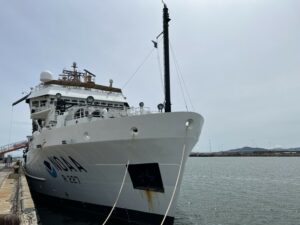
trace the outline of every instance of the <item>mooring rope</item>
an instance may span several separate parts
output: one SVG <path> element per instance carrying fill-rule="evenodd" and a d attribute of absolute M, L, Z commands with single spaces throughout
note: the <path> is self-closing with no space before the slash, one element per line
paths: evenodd
<path fill-rule="evenodd" d="M 179 169 L 178 174 L 175 185 L 170 201 L 164 216 L 162 221 L 160 225 L 163 225 L 167 216 L 173 201 L 178 185 L 179 180 L 182 170 L 182 166 L 184 158 L 186 147 L 186 140 L 188 128 L 189 125 L 186 125 L 186 133 L 183 147 L 181 160 Z"/>
<path fill-rule="evenodd" d="M 125 171 L 123 178 L 123 180 L 121 186 L 119 190 L 119 192 L 116 199 L 114 204 L 110 212 L 105 220 L 102 224 L 103 225 L 105 225 L 111 216 L 115 208 L 118 201 L 124 185 L 126 178 L 129 164 L 129 160 L 128 160 Z"/>
<path fill-rule="evenodd" d="M 175 185 L 171 198 L 166 211 L 164 215 L 163 219 L 160 225 L 163 225 L 168 214 L 171 206 L 173 202 L 174 197 L 177 190 L 180 176 L 181 175 L 183 162 L 186 149 L 186 140 L 189 124 L 187 124 L 186 127 L 186 131 L 184 143 L 182 153 L 181 160 Z M 124 175 L 120 189 L 115 202 L 110 212 L 105 220 L 102 224 L 103 225 L 105 225 L 111 216 L 116 206 L 122 191 L 126 178 L 128 170 L 129 162 L 128 160 L 126 167 Z"/>

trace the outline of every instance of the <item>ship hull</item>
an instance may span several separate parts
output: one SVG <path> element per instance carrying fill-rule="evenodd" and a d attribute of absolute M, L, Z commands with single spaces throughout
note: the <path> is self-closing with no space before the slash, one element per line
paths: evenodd
<path fill-rule="evenodd" d="M 116 206 L 113 216 L 140 221 L 140 224 L 153 224 L 161 221 L 172 198 L 172 203 L 168 214 L 168 218 L 165 224 L 172 224 L 177 200 L 185 164 L 189 154 L 198 140 L 204 119 L 198 114 L 186 112 L 177 112 L 175 113 L 143 115 L 94 121 L 76 124 L 52 130 L 44 130 L 34 135 L 27 156 L 25 168 L 33 190 L 46 195 L 72 202 L 79 202 L 102 208 L 107 214 L 116 202 Z M 173 200 L 172 195 L 176 187 L 176 191 Z M 175 185 L 178 178 L 178 186 Z"/>
<path fill-rule="evenodd" d="M 53 209 L 60 212 L 60 214 L 69 215 L 71 216 L 78 212 L 84 219 L 85 222 L 88 217 L 88 221 L 92 223 L 99 222 L 99 224 L 103 224 L 112 207 L 103 206 L 71 200 L 63 199 L 39 193 L 34 191 L 32 193 L 36 203 L 37 207 L 45 207 L 49 210 Z M 147 213 L 135 210 L 123 209 L 124 208 L 115 207 L 113 213 L 107 224 L 130 225 L 147 225 L 151 224 L 154 225 L 158 225 L 162 223 L 163 217 L 162 215 Z M 165 220 L 164 225 L 170 225 L 174 224 L 174 217 L 167 216 Z M 39 214 L 41 221 L 49 219 L 49 215 L 48 212 L 43 212 Z"/>

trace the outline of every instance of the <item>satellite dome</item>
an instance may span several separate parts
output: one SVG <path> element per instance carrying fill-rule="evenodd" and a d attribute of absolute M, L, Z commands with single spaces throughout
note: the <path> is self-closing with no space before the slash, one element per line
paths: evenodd
<path fill-rule="evenodd" d="M 53 80 L 52 73 L 49 71 L 44 71 L 42 72 L 41 72 L 40 76 L 40 80 L 41 82 L 45 82 Z"/>

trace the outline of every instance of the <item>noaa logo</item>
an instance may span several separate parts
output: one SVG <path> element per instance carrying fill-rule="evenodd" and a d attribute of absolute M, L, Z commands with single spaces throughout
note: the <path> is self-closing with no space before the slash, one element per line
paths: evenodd
<path fill-rule="evenodd" d="M 44 165 L 45 165 L 48 172 L 52 177 L 57 177 L 57 172 L 56 171 L 51 165 L 48 161 L 44 161 Z"/>

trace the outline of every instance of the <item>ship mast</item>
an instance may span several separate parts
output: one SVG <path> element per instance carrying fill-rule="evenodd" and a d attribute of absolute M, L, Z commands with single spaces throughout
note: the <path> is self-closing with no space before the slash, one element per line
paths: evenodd
<path fill-rule="evenodd" d="M 163 27 L 164 47 L 164 69 L 165 89 L 165 112 L 171 112 L 171 105 L 170 86 L 170 71 L 169 52 L 169 21 L 170 21 L 168 9 L 166 5 L 167 4 L 164 4 L 163 13 Z"/>

